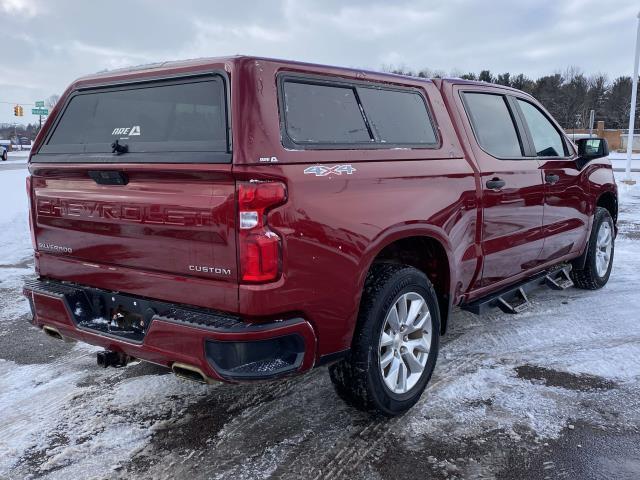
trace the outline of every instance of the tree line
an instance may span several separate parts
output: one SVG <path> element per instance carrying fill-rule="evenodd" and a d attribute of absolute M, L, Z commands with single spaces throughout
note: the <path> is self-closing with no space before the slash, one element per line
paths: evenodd
<path fill-rule="evenodd" d="M 15 126 L 13 124 L 5 123 L 0 123 L 0 139 L 14 139 L 17 132 L 17 136 L 21 138 L 25 137 L 32 141 L 34 140 L 37 134 L 39 125 L 30 123 L 26 125 L 22 124 Z"/>
<path fill-rule="evenodd" d="M 588 128 L 590 110 L 595 110 L 595 121 L 604 120 L 605 128 L 624 129 L 628 128 L 632 82 L 630 76 L 620 76 L 611 81 L 606 74 L 600 73 L 587 75 L 575 67 L 568 68 L 563 72 L 542 76 L 536 79 L 531 78 L 522 73 L 516 74 L 507 73 L 495 74 L 488 70 L 483 70 L 476 74 L 472 72 L 466 73 L 455 71 L 447 75 L 442 71 L 426 69 L 415 71 L 401 67 L 387 67 L 383 68 L 389 72 L 426 78 L 441 78 L 445 76 L 457 77 L 470 80 L 477 80 L 512 87 L 528 93 L 537 98 L 565 129 L 580 128 Z M 637 103 L 635 125 L 640 129 L 640 102 Z"/>

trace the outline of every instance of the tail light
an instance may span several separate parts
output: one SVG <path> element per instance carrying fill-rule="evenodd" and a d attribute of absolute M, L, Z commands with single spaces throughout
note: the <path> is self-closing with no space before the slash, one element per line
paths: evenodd
<path fill-rule="evenodd" d="M 278 234 L 270 230 L 268 226 L 267 216 L 268 210 L 286 202 L 286 186 L 280 182 L 237 182 L 237 191 L 239 218 L 239 249 L 241 280 L 250 283 L 262 283 L 277 280 L 280 274 L 281 266 L 281 239 Z"/>
<path fill-rule="evenodd" d="M 37 245 L 35 236 L 35 232 L 34 217 L 33 219 L 34 214 L 32 202 L 32 178 L 30 174 L 26 178 L 26 187 L 28 200 L 29 212 L 28 220 L 29 220 L 30 233 L 32 245 L 34 250 L 37 250 Z"/>

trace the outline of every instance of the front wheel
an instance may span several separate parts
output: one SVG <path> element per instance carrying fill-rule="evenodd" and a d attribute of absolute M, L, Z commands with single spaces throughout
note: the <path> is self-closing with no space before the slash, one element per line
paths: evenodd
<path fill-rule="evenodd" d="M 374 265 L 368 275 L 365 286 L 356 329 L 350 352 L 346 358 L 330 367 L 330 376 L 338 394 L 351 405 L 363 410 L 374 410 L 388 416 L 394 416 L 403 413 L 417 402 L 424 390 L 434 370 L 438 353 L 440 325 L 440 316 L 436 294 L 428 278 L 421 271 L 409 266 L 383 263 Z"/>
<path fill-rule="evenodd" d="M 613 262 L 615 242 L 615 230 L 613 220 L 608 210 L 598 206 L 595 213 L 592 230 L 587 247 L 587 254 L 584 268 L 580 269 L 572 269 L 571 274 L 572 278 L 576 287 L 583 289 L 593 290 L 602 288 L 609 280 L 610 275 Z"/>
<path fill-rule="evenodd" d="M 5 151 L 7 150 L 3 151 L 1 158 L 2 158 L 2 161 L 7 161 L 8 155 L 7 151 Z"/>

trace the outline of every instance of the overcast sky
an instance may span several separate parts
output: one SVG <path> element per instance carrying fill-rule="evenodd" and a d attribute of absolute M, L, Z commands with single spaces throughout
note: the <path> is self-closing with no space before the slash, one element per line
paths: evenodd
<path fill-rule="evenodd" d="M 563 70 L 570 65 L 579 67 L 586 73 L 605 72 L 610 78 L 632 74 L 636 19 L 640 3 L 633 0 L 407 0 L 403 1 L 275 0 L 254 1 L 140 0 L 115 1 L 49 0 L 0 0 L 0 102 L 22 102 L 29 113 L 33 102 L 62 91 L 76 77 L 101 70 L 156 61 L 236 54 L 251 54 L 378 70 L 384 65 L 466 72 L 487 68 L 495 72 L 522 72 L 532 77 Z M 13 104 L 0 103 L 0 122 L 13 122 Z M 37 120 L 29 114 L 22 118 L 24 123 Z"/>

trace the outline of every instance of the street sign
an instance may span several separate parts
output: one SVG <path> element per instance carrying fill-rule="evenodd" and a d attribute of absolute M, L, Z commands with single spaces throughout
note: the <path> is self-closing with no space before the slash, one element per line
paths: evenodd
<path fill-rule="evenodd" d="M 49 111 L 48 109 L 44 108 L 35 108 L 31 110 L 33 115 L 48 115 Z"/>
<path fill-rule="evenodd" d="M 43 101 L 36 101 L 35 103 L 35 107 L 38 108 L 44 108 L 45 104 L 45 102 Z"/>

